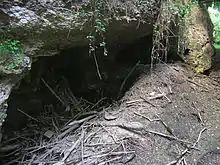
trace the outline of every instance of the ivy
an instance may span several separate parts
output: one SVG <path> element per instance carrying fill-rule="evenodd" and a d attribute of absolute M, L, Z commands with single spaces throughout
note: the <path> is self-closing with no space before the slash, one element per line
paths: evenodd
<path fill-rule="evenodd" d="M 86 38 L 89 40 L 89 54 L 95 53 L 95 51 L 98 47 L 98 46 L 103 48 L 103 53 L 106 57 L 108 54 L 108 52 L 106 47 L 107 45 L 105 39 L 106 28 L 108 24 L 108 22 L 109 21 L 105 20 L 105 12 L 111 12 L 106 10 L 107 9 L 106 4 L 105 2 L 101 0 L 99 1 L 94 0 L 93 2 L 93 6 L 91 8 L 93 9 L 92 13 L 92 17 L 91 20 L 94 20 L 91 23 L 93 27 L 93 29 Z M 98 42 L 100 43 L 97 43 Z"/>
<path fill-rule="evenodd" d="M 189 13 L 191 10 L 193 6 L 194 5 L 198 4 L 198 0 L 193 0 L 192 3 L 183 4 L 182 2 L 179 2 L 179 4 L 177 3 L 179 7 L 179 13 L 178 11 L 179 15 L 179 16 L 183 17 L 188 14 L 189 14 Z"/>

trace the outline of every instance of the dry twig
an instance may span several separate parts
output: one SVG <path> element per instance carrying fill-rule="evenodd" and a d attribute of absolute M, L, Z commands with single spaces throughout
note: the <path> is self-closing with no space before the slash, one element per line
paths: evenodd
<path fill-rule="evenodd" d="M 142 102 L 144 100 L 142 99 L 139 99 L 135 100 L 127 101 L 126 104 L 131 104 L 139 102 Z"/>
<path fill-rule="evenodd" d="M 37 122 L 40 122 L 38 120 L 28 114 L 24 112 L 20 109 L 18 108 L 17 110 L 29 118 Z"/>
<path fill-rule="evenodd" d="M 63 158 L 61 161 L 61 162 L 56 163 L 55 165 L 64 165 L 68 158 L 71 154 L 73 151 L 74 150 L 78 147 L 76 146 L 79 146 L 81 141 L 82 141 L 83 135 L 84 134 L 82 134 L 77 141 L 73 144 L 71 148 L 68 149 Z"/>
<path fill-rule="evenodd" d="M 188 78 L 186 80 L 191 83 L 197 86 L 201 87 L 207 92 L 210 90 L 206 87 Z"/>
<path fill-rule="evenodd" d="M 57 99 L 65 106 L 65 103 L 64 102 L 56 93 L 46 82 L 43 78 L 41 79 L 42 81 L 45 85 Z"/>
<path fill-rule="evenodd" d="M 140 135 L 144 135 L 145 133 L 149 133 L 157 135 L 165 138 L 169 140 L 173 140 L 186 144 L 191 144 L 192 146 L 192 143 L 188 141 L 181 139 L 178 138 L 172 135 L 169 135 L 158 132 L 152 130 L 148 130 L 143 127 L 138 127 L 140 128 L 128 126 L 121 124 L 112 124 L 110 125 L 105 125 L 103 126 L 114 127 L 118 127 L 129 131 L 136 134 Z M 97 126 L 100 126 L 100 124 L 97 124 Z"/>
<path fill-rule="evenodd" d="M 164 96 L 168 101 L 169 103 L 173 102 L 166 96 L 168 95 L 164 92 L 162 92 L 162 91 L 158 86 L 158 90 L 162 93 L 160 94 L 164 94 Z"/>
<path fill-rule="evenodd" d="M 195 148 L 198 143 L 200 139 L 202 134 L 207 128 L 203 128 L 199 133 L 198 137 L 195 143 L 194 143 L 189 147 L 186 148 L 181 154 L 179 158 L 175 161 L 173 161 L 167 164 L 168 165 L 173 165 L 171 164 L 180 165 L 183 160 L 184 160 L 184 156 L 188 153 L 189 150 Z"/>
<path fill-rule="evenodd" d="M 132 154 L 136 152 L 134 151 L 127 151 L 125 152 L 113 152 L 101 154 L 87 155 L 84 156 L 84 158 L 91 157 L 96 157 L 97 158 L 109 156 L 115 156 L 127 154 Z"/>
<path fill-rule="evenodd" d="M 102 80 L 102 76 L 101 75 L 100 70 L 97 59 L 95 53 L 93 53 L 93 57 L 94 59 L 97 72 L 98 75 L 100 80 Z"/>
<path fill-rule="evenodd" d="M 124 87 L 124 86 L 128 79 L 134 71 L 136 68 L 140 63 L 140 61 L 138 61 L 132 68 L 128 74 L 125 78 L 121 85 L 118 93 L 117 98 L 119 98 Z"/>
<path fill-rule="evenodd" d="M 169 133 L 174 136 L 172 129 L 169 127 L 168 126 L 157 114 L 155 115 L 159 118 L 151 119 L 150 118 L 136 112 L 133 113 L 144 118 L 150 121 L 151 122 L 156 121 L 160 121 L 164 126 Z"/>
<path fill-rule="evenodd" d="M 143 97 L 141 97 L 145 102 L 156 108 L 158 108 L 158 106 L 154 104 L 147 99 Z"/>
<path fill-rule="evenodd" d="M 81 147 L 81 156 L 82 164 L 84 165 L 84 142 L 85 132 L 83 126 L 82 128 L 82 132 L 81 135 L 82 133 Z"/>
<path fill-rule="evenodd" d="M 134 112 L 134 114 L 142 117 L 145 119 L 146 119 L 151 122 L 158 121 L 162 120 L 158 118 L 152 119 L 148 117 L 143 115 L 136 112 Z"/>

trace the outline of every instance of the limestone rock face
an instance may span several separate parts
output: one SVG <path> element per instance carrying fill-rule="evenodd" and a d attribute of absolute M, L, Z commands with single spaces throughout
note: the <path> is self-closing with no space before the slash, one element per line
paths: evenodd
<path fill-rule="evenodd" d="M 196 72 L 201 72 L 201 73 L 211 68 L 213 59 L 215 53 L 214 48 L 211 43 L 213 28 L 213 26 L 210 18 L 208 14 L 205 10 L 201 8 L 197 5 L 194 5 L 191 10 L 189 14 L 185 16 L 184 25 L 185 31 L 184 29 L 183 34 L 185 41 L 185 55 L 184 60 L 191 65 L 192 65 Z M 186 54 L 186 50 L 188 51 Z"/>
<path fill-rule="evenodd" d="M 56 1 L 55 0 L 45 1 L 47 0 L 31 1 L 25 2 L 21 0 L 14 1 L 6 1 L 0 5 L 0 17 L 1 23 L 0 32 L 0 36 L 5 36 L 18 39 L 23 45 L 23 49 L 28 56 L 49 56 L 57 54 L 60 50 L 73 47 L 88 45 L 88 41 L 86 38 L 94 29 L 94 23 L 93 19 L 96 19 L 95 13 L 95 9 L 92 9 L 90 1 L 88 1 L 70 4 L 65 1 L 60 0 Z M 146 35 L 152 33 L 152 25 L 156 17 L 158 2 L 153 0 L 139 7 L 136 1 L 132 0 L 123 1 L 119 0 L 109 0 L 109 9 L 106 9 L 106 15 L 99 17 L 103 17 L 103 21 L 108 22 L 106 29 L 106 42 L 110 44 L 128 42 Z M 144 10 L 145 14 L 141 19 L 141 10 Z M 144 25 L 141 20 L 145 21 Z"/>

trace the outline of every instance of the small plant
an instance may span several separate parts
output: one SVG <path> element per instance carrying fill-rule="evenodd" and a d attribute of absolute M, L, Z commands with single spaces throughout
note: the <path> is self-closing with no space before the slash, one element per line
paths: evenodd
<path fill-rule="evenodd" d="M 94 7 L 94 12 L 93 10 L 92 14 L 93 12 L 92 17 L 93 22 L 92 23 L 93 29 L 87 37 L 87 38 L 89 41 L 89 54 L 90 54 L 95 51 L 97 47 L 96 45 L 103 47 L 105 57 L 106 55 L 107 57 L 108 52 L 106 47 L 105 36 L 106 31 L 106 27 L 108 23 L 105 19 L 104 10 L 105 12 L 105 6 L 104 2 L 100 1 L 101 2 L 96 3 Z M 99 39 L 99 45 L 97 42 Z"/>
<path fill-rule="evenodd" d="M 92 55 L 94 58 L 97 70 L 98 75 L 101 81 L 102 79 L 102 77 L 99 68 L 98 63 L 96 57 L 95 51 L 98 46 L 103 47 L 103 51 L 105 56 L 107 56 L 108 52 L 106 46 L 105 38 L 106 26 L 104 19 L 104 15 L 102 14 L 101 14 L 100 10 L 96 9 L 93 14 L 93 18 L 94 22 L 93 26 L 94 30 L 87 36 L 87 38 L 89 41 L 89 55 Z M 97 37 L 99 36 L 100 43 L 99 43 L 97 47 Z"/>
<path fill-rule="evenodd" d="M 86 22 L 91 28 L 92 26 L 92 29 L 86 37 L 89 43 L 89 55 L 93 57 L 96 65 L 97 71 L 98 74 L 100 79 L 102 79 L 101 74 L 99 70 L 98 62 L 96 56 L 96 52 L 97 48 L 101 48 L 103 49 L 103 53 L 106 57 L 108 55 L 107 46 L 105 39 L 106 28 L 109 22 L 108 23 L 108 18 L 110 18 L 113 13 L 107 1 L 103 0 L 91 0 L 89 3 L 79 10 L 78 11 L 77 9 L 73 16 L 77 19 L 85 19 L 88 21 Z"/>
<path fill-rule="evenodd" d="M 190 6 L 188 5 L 182 5 L 180 9 L 179 10 L 180 17 L 181 16 L 183 17 L 188 14 L 190 10 Z"/>
<path fill-rule="evenodd" d="M 184 1 L 179 0 L 177 1 L 171 5 L 173 6 L 173 4 L 176 11 L 177 9 L 178 16 L 183 17 L 187 15 L 191 10 L 194 4 L 198 4 L 198 0 L 194 0 L 190 3 L 191 2 L 187 3 L 184 3 Z"/>
<path fill-rule="evenodd" d="M 22 57 L 24 54 L 23 50 L 20 47 L 20 41 L 16 40 L 6 40 L 1 43 L 0 44 L 0 53 L 1 59 L 3 62 L 7 60 L 10 61 L 9 65 L 7 67 L 8 70 L 11 70 L 16 68 L 16 66 L 22 62 Z"/>
<path fill-rule="evenodd" d="M 89 41 L 89 55 L 91 55 L 98 47 L 102 47 L 104 51 L 103 50 L 105 57 L 108 53 L 106 46 L 105 38 L 106 26 L 108 25 L 108 21 L 104 20 L 111 14 L 111 12 L 108 6 L 108 5 L 105 0 L 91 0 L 90 3 L 89 3 L 80 10 L 75 12 L 74 15 L 77 18 L 84 18 L 88 20 L 87 24 L 88 23 L 92 28 L 92 30 L 86 37 Z"/>

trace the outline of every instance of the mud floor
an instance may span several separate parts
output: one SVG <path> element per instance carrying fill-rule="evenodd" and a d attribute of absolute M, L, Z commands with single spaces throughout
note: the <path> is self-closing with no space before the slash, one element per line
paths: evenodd
<path fill-rule="evenodd" d="M 142 66 L 142 73 L 136 82 L 125 94 L 123 98 L 109 106 L 96 107 L 97 103 L 93 105 L 83 101 L 79 102 L 78 107 L 81 111 L 76 116 L 72 117 L 54 113 L 52 107 L 48 107 L 47 111 L 34 119 L 30 119 L 30 122 L 26 128 L 11 136 L 5 134 L 0 151 L 2 164 L 34 164 L 49 165 L 53 164 L 58 165 L 70 164 L 83 165 L 118 165 L 122 164 L 135 165 L 220 165 L 220 159 L 220 72 L 216 67 L 212 72 L 207 75 L 194 74 L 186 65 L 179 63 L 174 64 L 163 64 L 157 65 L 152 71 L 146 66 Z"/>

